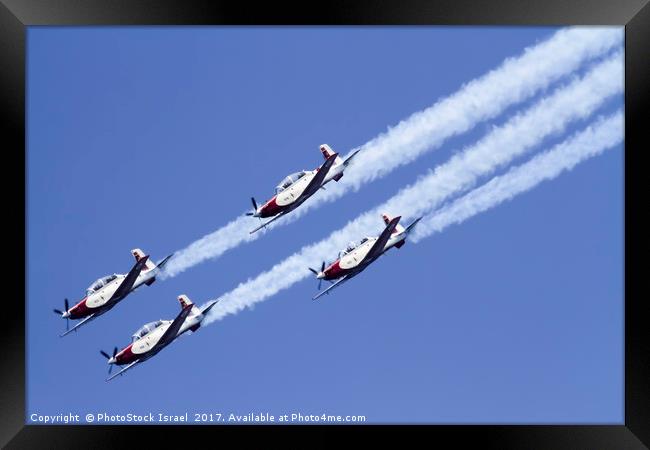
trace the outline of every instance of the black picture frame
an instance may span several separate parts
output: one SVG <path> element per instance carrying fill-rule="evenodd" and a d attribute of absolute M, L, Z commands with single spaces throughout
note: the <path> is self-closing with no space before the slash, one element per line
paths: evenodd
<path fill-rule="evenodd" d="M 416 431 L 428 433 L 427 442 L 453 442 L 455 446 L 471 445 L 492 448 L 595 449 L 599 448 L 626 449 L 646 448 L 650 443 L 650 342 L 644 330 L 649 314 L 641 285 L 645 245 L 640 241 L 642 225 L 637 210 L 645 211 L 643 199 L 635 203 L 634 194 L 643 188 L 639 172 L 644 164 L 635 160 L 649 148 L 645 120 L 648 107 L 650 72 L 650 7 L 647 0 L 502 0 L 498 1 L 456 0 L 433 1 L 421 0 L 382 1 L 276 2 L 147 0 L 0 0 L 1 110 L 4 127 L 5 161 L 10 160 L 17 169 L 4 171 L 5 198 L 17 205 L 5 205 L 4 228 L 16 250 L 9 248 L 11 272 L 5 272 L 3 313 L 0 404 L 0 444 L 9 448 L 44 447 L 114 448 L 139 442 L 143 432 L 164 438 L 178 436 L 178 427 L 149 426 L 25 426 L 25 306 L 18 300 L 26 297 L 25 259 L 22 266 L 15 263 L 26 250 L 25 190 L 22 198 L 13 194 L 21 186 L 26 190 L 25 126 L 26 27 L 45 25 L 293 25 L 613 25 L 625 26 L 625 264 L 625 345 L 625 417 L 622 425 L 550 425 L 418 426 Z M 194 433 L 218 433 L 223 440 L 234 429 L 223 427 L 190 427 Z M 325 431 L 335 426 L 308 427 L 283 427 L 315 430 L 324 438 L 317 443 L 326 443 Z M 385 427 L 367 425 L 348 429 L 384 433 Z M 304 440 L 284 440 L 285 445 L 305 447 Z M 272 427 L 255 427 L 267 436 Z M 23 246 L 13 237 L 23 235 Z M 249 427 L 233 427 L 246 433 Z M 11 214 L 22 210 L 22 216 Z M 193 435 L 199 445 L 200 437 Z"/>

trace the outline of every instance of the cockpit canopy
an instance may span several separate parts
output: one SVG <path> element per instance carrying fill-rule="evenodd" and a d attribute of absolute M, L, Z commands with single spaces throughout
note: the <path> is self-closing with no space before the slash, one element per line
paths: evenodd
<path fill-rule="evenodd" d="M 113 274 L 98 279 L 92 284 L 88 287 L 86 291 L 86 295 L 89 295 L 99 290 L 106 285 L 117 278 L 118 274 Z"/>
<path fill-rule="evenodd" d="M 163 324 L 164 323 L 161 319 L 157 321 L 148 323 L 144 325 L 139 329 L 132 335 L 132 343 L 140 339 Z"/>
<path fill-rule="evenodd" d="M 347 246 L 341 253 L 341 255 L 344 255 L 349 253 L 359 246 L 371 239 L 370 237 L 365 237 L 358 241 L 350 241 Z"/>
<path fill-rule="evenodd" d="M 301 171 L 289 175 L 282 180 L 276 187 L 275 189 L 276 195 L 286 189 L 301 178 L 305 176 L 309 172 L 305 171 Z"/>

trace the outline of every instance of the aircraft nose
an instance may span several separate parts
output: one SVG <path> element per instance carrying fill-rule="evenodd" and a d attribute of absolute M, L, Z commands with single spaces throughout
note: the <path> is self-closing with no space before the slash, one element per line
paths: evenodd
<path fill-rule="evenodd" d="M 111 357 L 110 359 L 109 357 L 108 364 L 114 364 L 116 363 L 116 359 L 115 357 Z"/>
<path fill-rule="evenodd" d="M 64 313 L 63 311 L 62 318 L 66 318 L 70 317 L 70 313 L 69 311 L 65 311 Z"/>
<path fill-rule="evenodd" d="M 325 277 L 325 273 L 323 272 L 319 272 L 317 275 L 317 279 L 323 279 Z"/>

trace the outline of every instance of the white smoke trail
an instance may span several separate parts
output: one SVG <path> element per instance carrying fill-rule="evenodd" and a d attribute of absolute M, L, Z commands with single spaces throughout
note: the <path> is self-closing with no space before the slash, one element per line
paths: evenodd
<path fill-rule="evenodd" d="M 285 218 L 274 223 L 268 228 L 296 219 L 309 210 L 326 201 L 331 201 L 351 190 L 358 190 L 362 185 L 385 175 L 397 167 L 415 159 L 425 152 L 438 147 L 447 139 L 469 130 L 478 123 L 495 117 L 509 106 L 527 99 L 567 74 L 577 69 L 582 63 L 605 53 L 622 43 L 622 30 L 618 28 L 571 28 L 558 31 L 548 40 L 527 49 L 519 57 L 507 59 L 497 68 L 465 85 L 454 94 L 417 113 L 360 147 L 361 151 L 356 157 L 355 163 L 349 167 L 341 183 L 330 183 L 326 192 L 321 192 Z M 240 216 L 221 228 L 194 242 L 184 249 L 177 252 L 166 266 L 161 278 L 172 277 L 195 265 L 218 256 L 242 243 L 257 239 L 262 233 L 250 235 L 251 219 Z"/>
<path fill-rule="evenodd" d="M 452 223 L 461 221 L 532 187 L 543 180 L 555 177 L 563 170 L 568 170 L 580 161 L 620 142 L 623 136 L 623 117 L 620 111 L 605 119 L 599 120 L 593 125 L 545 153 L 500 177 L 495 178 L 482 187 L 471 192 L 434 215 L 424 219 L 417 227 L 413 237 L 414 242 Z M 332 255 L 352 238 L 362 237 L 372 228 L 372 223 L 378 223 L 378 212 L 389 204 L 396 205 L 396 197 L 401 199 L 401 210 L 396 211 L 404 217 L 421 212 L 424 205 L 420 200 L 414 209 L 410 206 L 422 197 L 432 198 L 429 211 L 441 201 L 436 193 L 429 190 L 428 179 L 438 177 L 438 170 L 406 189 L 412 194 L 406 197 L 401 192 L 379 208 L 364 214 L 318 243 L 306 247 L 257 277 L 242 283 L 232 291 L 224 295 L 206 320 L 207 324 L 260 302 L 310 275 L 305 268 Z M 402 210 L 409 212 L 403 215 Z"/>
<path fill-rule="evenodd" d="M 558 145 L 552 150 L 536 156 L 526 163 L 510 170 L 505 174 L 494 178 L 484 185 L 474 190 L 420 222 L 412 235 L 412 241 L 417 242 L 436 232 L 440 232 L 450 225 L 460 223 L 467 219 L 531 189 L 543 181 L 555 178 L 564 171 L 570 171 L 579 163 L 621 143 L 624 137 L 624 115 L 620 112 L 599 121 L 571 139 Z"/>
<path fill-rule="evenodd" d="M 615 35 L 620 32 L 611 29 L 604 32 L 602 44 L 597 44 L 596 30 L 576 28 L 566 30 L 566 35 L 557 34 L 545 43 L 526 50 L 522 56 L 507 60 L 498 68 L 462 87 L 457 93 L 438 102 L 425 110 L 415 113 L 385 133 L 378 136 L 360 147 L 351 150 L 349 154 L 360 149 L 354 164 L 348 168 L 343 182 L 329 188 L 318 196 L 318 201 L 303 205 L 294 216 L 299 216 L 326 201 L 331 201 L 339 198 L 350 190 L 358 190 L 362 185 L 384 176 L 398 167 L 411 162 L 423 154 L 438 147 L 448 138 L 464 133 L 479 123 L 495 117 L 508 106 L 522 101 L 578 67 L 581 60 L 590 58 L 598 52 L 611 49 L 616 41 Z M 566 46 L 574 46 L 576 42 L 569 43 L 577 36 L 583 42 L 577 43 L 583 53 L 578 60 Z M 583 38 L 590 42 L 586 47 Z"/>
<path fill-rule="evenodd" d="M 607 60 L 597 65 L 581 79 L 555 91 L 552 95 L 543 99 L 524 112 L 517 114 L 501 127 L 494 128 L 491 132 L 475 144 L 457 154 L 411 186 L 406 187 L 382 205 L 383 209 L 400 214 L 404 217 L 413 217 L 436 207 L 444 200 L 452 195 L 471 188 L 477 181 L 479 177 L 488 175 L 500 167 L 504 166 L 542 142 L 547 137 L 563 132 L 572 121 L 590 116 L 609 98 L 615 94 L 623 92 L 623 63 L 622 54 L 618 53 Z"/>

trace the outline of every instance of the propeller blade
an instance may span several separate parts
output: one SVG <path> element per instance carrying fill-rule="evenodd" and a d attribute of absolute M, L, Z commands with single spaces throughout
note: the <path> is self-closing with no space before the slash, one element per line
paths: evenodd
<path fill-rule="evenodd" d="M 69 310 L 69 306 L 68 299 L 66 298 L 64 299 L 65 311 L 68 311 Z"/>
<path fill-rule="evenodd" d="M 117 347 L 114 347 L 112 358 L 115 358 L 117 353 L 118 349 Z M 108 373 L 110 374 L 112 370 L 114 364 L 110 364 L 109 367 Z M 102 350 L 102 354 L 106 356 L 106 357 L 110 359 L 108 355 L 104 352 Z"/>
<path fill-rule="evenodd" d="M 317 271 L 314 269 L 310 267 L 308 267 L 309 270 L 316 275 L 318 275 L 318 271 Z"/>
<path fill-rule="evenodd" d="M 252 216 L 255 214 L 252 212 L 246 212 L 245 215 L 248 216 Z"/>
<path fill-rule="evenodd" d="M 323 279 L 319 279 L 318 288 L 319 292 L 321 290 L 322 280 Z"/>
<path fill-rule="evenodd" d="M 321 267 L 321 272 L 323 272 L 325 268 L 326 263 L 327 262 L 323 261 Z"/>
<path fill-rule="evenodd" d="M 53 309 L 53 310 L 56 314 L 61 315 L 63 314 L 63 312 L 57 309 Z"/>
<path fill-rule="evenodd" d="M 100 350 L 100 352 L 106 359 L 110 359 L 110 355 L 104 351 L 102 350 Z"/>
<path fill-rule="evenodd" d="M 258 207 L 255 199 L 253 198 L 255 197 L 251 197 L 251 199 L 253 206 L 254 210 L 257 211 Z"/>
<path fill-rule="evenodd" d="M 69 318 L 66 317 L 66 331 L 69 331 Z"/>

